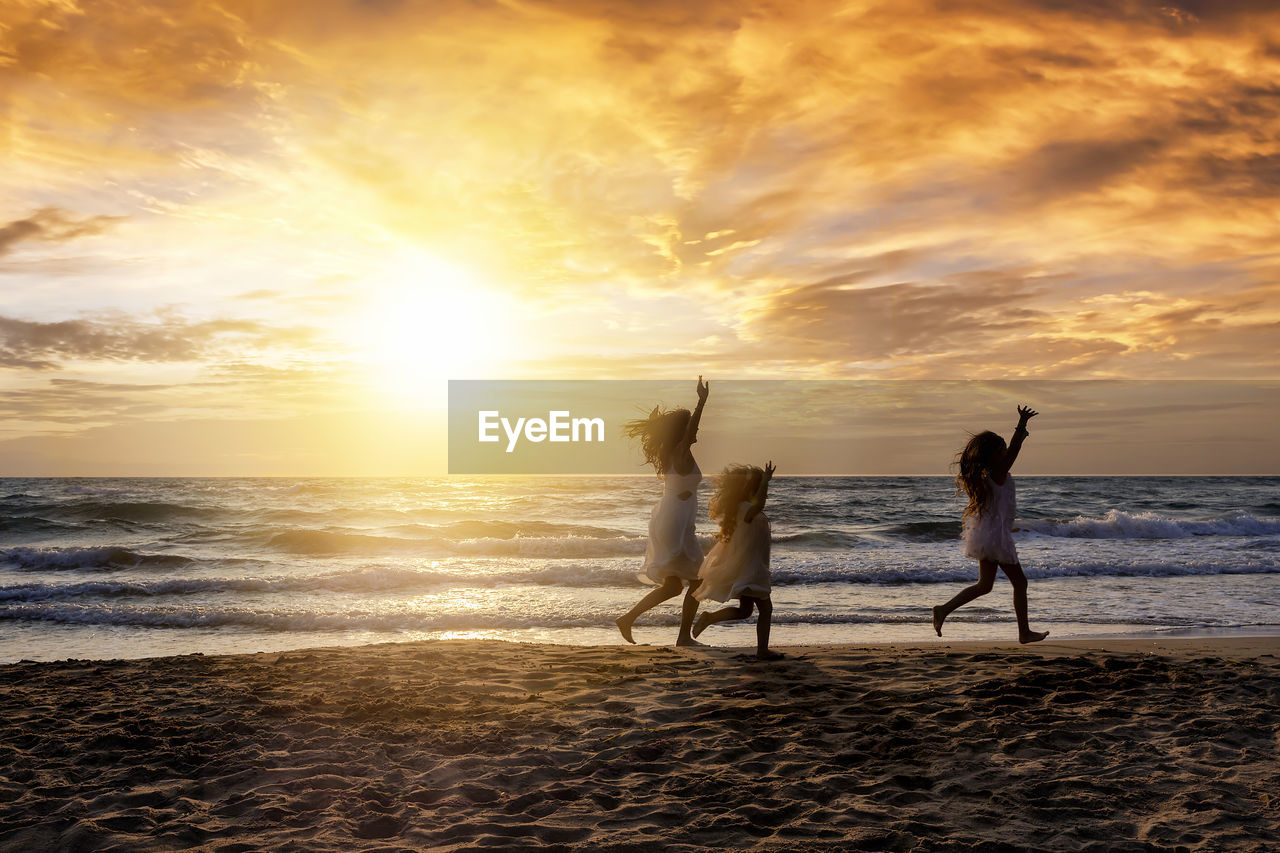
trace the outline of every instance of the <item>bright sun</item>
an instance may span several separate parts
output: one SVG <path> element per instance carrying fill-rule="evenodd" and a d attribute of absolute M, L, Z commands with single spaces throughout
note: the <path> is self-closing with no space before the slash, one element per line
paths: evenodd
<path fill-rule="evenodd" d="M 489 288 L 466 270 L 419 250 L 405 250 L 392 257 L 381 270 L 369 278 L 365 310 L 355 323 L 356 346 L 365 356 L 375 388 L 403 402 L 419 405 L 442 402 L 447 379 L 493 378 L 515 351 L 512 340 L 513 330 L 505 298 Z"/>

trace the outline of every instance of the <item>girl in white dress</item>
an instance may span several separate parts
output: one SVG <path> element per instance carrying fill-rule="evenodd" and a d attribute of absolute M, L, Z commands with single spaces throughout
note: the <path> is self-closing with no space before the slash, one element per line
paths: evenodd
<path fill-rule="evenodd" d="M 702 477 L 691 450 L 710 387 L 699 376 L 697 387 L 698 401 L 694 412 L 680 408 L 668 411 L 655 407 L 648 418 L 632 421 L 623 428 L 628 436 L 640 439 L 646 462 L 652 465 L 665 485 L 662 497 L 651 513 L 645 561 L 638 575 L 641 581 L 659 586 L 647 594 L 627 613 L 617 619 L 616 623 L 625 640 L 635 644 L 631 629 L 637 618 L 652 607 L 678 595 L 687 583 L 677 643 L 681 646 L 701 645 L 692 638 L 690 631 L 697 604 L 692 594 L 698 583 L 697 574 L 703 555 L 695 534 L 695 520 L 697 509 L 697 489 Z"/>
<path fill-rule="evenodd" d="M 769 660 L 783 656 L 768 649 L 772 612 L 769 564 L 771 541 L 769 521 L 763 510 L 767 497 L 768 485 L 776 468 L 770 460 L 764 469 L 750 466 L 730 466 L 722 473 L 717 493 L 711 503 L 711 516 L 720 520 L 719 540 L 705 558 L 699 571 L 701 582 L 694 594 L 700 601 L 713 600 L 723 602 L 736 597 L 738 605 L 699 615 L 692 631 L 694 638 L 712 624 L 728 620 L 748 619 L 754 607 L 759 613 L 757 624 L 757 658 Z"/>
<path fill-rule="evenodd" d="M 1026 423 L 1038 413 L 1019 405 L 1019 421 L 1009 445 L 995 432 L 985 431 L 973 436 L 957 457 L 958 473 L 955 479 L 957 494 L 965 494 L 969 500 L 963 514 L 963 542 L 965 555 L 979 561 L 979 581 L 959 593 L 946 603 L 932 608 L 934 629 L 939 637 L 945 619 L 957 608 L 991 591 L 998 567 L 1012 582 L 1020 644 L 1042 641 L 1049 633 L 1032 631 L 1028 625 L 1027 580 L 1020 564 L 1011 532 L 1016 510 L 1015 484 L 1010 471 L 1028 434 Z"/>

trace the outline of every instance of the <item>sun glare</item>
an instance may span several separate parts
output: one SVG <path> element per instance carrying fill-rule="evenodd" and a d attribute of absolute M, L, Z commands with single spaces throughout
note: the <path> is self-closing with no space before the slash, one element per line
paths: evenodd
<path fill-rule="evenodd" d="M 389 260 L 385 267 L 368 280 L 369 290 L 363 315 L 358 318 L 355 336 L 375 389 L 405 403 L 416 405 L 442 404 L 447 379 L 493 378 L 512 354 L 513 329 L 505 299 L 467 270 L 421 251 L 408 249 Z"/>

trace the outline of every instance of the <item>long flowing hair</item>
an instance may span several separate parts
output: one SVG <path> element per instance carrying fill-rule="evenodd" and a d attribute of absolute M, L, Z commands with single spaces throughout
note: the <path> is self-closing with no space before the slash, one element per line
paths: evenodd
<path fill-rule="evenodd" d="M 956 495 L 965 494 L 967 501 L 962 517 L 983 515 L 991 504 L 992 496 L 985 479 L 991 467 L 1007 448 L 1005 440 L 999 435 L 991 431 L 985 431 L 972 435 L 962 450 L 956 455 L 953 465 L 957 470 L 955 478 Z"/>
<path fill-rule="evenodd" d="M 683 407 L 666 410 L 656 405 L 647 417 L 626 422 L 622 429 L 624 436 L 633 439 L 639 439 L 646 464 L 652 465 L 655 469 L 657 476 L 661 477 L 670 466 L 672 453 L 684 435 L 691 417 L 691 412 Z"/>
<path fill-rule="evenodd" d="M 726 466 L 719 477 L 716 490 L 709 503 L 710 515 L 713 520 L 718 520 L 720 527 L 719 540 L 728 541 L 736 527 L 738 505 L 752 498 L 764 473 L 760 467 L 737 464 Z"/>

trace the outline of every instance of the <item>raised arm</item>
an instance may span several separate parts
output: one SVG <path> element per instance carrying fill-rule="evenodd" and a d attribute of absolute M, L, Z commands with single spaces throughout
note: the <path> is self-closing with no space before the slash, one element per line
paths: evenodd
<path fill-rule="evenodd" d="M 1028 407 L 1018 406 L 1019 421 L 1005 454 L 995 470 L 991 472 L 992 477 L 998 482 L 1002 483 L 1007 476 L 1018 456 L 1024 440 L 1028 434 L 1026 426 L 1030 418 L 1039 414 Z"/>
<path fill-rule="evenodd" d="M 768 485 L 776 469 L 770 460 L 765 467 L 763 476 L 757 489 L 750 501 L 750 505 L 744 517 L 744 522 L 750 524 L 763 508 L 767 499 Z"/>
<path fill-rule="evenodd" d="M 709 391 L 709 383 L 704 382 L 701 375 L 698 378 L 697 388 L 698 402 L 690 419 L 683 442 L 687 448 L 697 441 L 697 432 L 702 414 Z"/>

